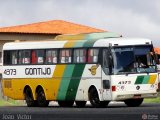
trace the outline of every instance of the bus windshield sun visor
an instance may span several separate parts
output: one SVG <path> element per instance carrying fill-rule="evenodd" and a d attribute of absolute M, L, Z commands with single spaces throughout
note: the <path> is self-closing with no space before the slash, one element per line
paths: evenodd
<path fill-rule="evenodd" d="M 150 51 L 150 47 L 136 47 L 134 50 L 134 54 L 137 55 L 145 55 L 149 53 Z"/>

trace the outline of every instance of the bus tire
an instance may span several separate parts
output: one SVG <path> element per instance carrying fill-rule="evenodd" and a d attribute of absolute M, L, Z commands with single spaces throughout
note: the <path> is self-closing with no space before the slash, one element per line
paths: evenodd
<path fill-rule="evenodd" d="M 100 101 L 99 98 L 98 93 L 96 89 L 97 88 L 91 88 L 89 91 L 89 100 L 92 106 L 97 108 L 98 107 L 107 107 L 107 106 L 109 103 L 109 101 Z"/>
<path fill-rule="evenodd" d="M 86 101 L 75 101 L 77 107 L 85 107 L 86 103 Z"/>
<path fill-rule="evenodd" d="M 32 91 L 30 87 L 26 87 L 28 88 L 25 88 L 24 92 L 25 98 L 26 103 L 28 107 L 35 107 L 37 105 L 36 102 L 33 97 Z"/>
<path fill-rule="evenodd" d="M 107 107 L 110 101 L 100 101 L 100 107 Z"/>
<path fill-rule="evenodd" d="M 62 107 L 72 107 L 74 103 L 74 101 L 58 101 L 59 106 Z"/>
<path fill-rule="evenodd" d="M 47 101 L 45 95 L 44 91 L 42 87 L 41 87 L 39 88 L 38 88 L 36 93 L 37 97 L 37 103 L 39 107 L 47 107 L 49 105 L 49 101 Z"/>
<path fill-rule="evenodd" d="M 127 106 L 130 107 L 137 107 L 141 105 L 143 101 L 143 98 L 139 98 L 141 99 L 129 99 L 124 101 Z"/>

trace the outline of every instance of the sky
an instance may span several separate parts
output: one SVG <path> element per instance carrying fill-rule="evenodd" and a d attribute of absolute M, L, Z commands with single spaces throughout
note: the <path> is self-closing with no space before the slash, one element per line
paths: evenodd
<path fill-rule="evenodd" d="M 148 38 L 152 40 L 155 47 L 160 47 L 160 0 L 0 0 L 0 27 L 14 26 L 17 25 L 27 24 L 51 20 L 63 20 L 84 25 L 90 26 L 96 28 L 102 29 L 108 31 L 115 32 L 120 34 L 124 37 L 137 37 Z"/>

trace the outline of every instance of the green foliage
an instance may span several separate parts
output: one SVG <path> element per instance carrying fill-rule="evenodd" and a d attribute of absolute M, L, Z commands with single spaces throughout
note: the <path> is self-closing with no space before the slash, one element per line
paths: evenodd
<path fill-rule="evenodd" d="M 159 93 L 157 98 L 148 98 L 144 99 L 144 103 L 160 103 L 160 93 Z"/>
<path fill-rule="evenodd" d="M 0 102 L 0 106 L 8 106 L 13 105 L 9 102 L 1 99 Z"/>

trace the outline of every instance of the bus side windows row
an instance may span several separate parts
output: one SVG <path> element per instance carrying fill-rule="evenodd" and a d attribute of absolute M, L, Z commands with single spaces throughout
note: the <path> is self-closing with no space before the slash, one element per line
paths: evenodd
<path fill-rule="evenodd" d="M 91 48 L 93 49 L 88 49 L 88 57 L 86 57 L 87 55 L 87 50 L 85 49 L 75 49 L 74 52 L 74 63 L 87 63 L 85 62 L 92 63 L 97 63 L 98 61 L 99 49 L 95 48 Z"/>
<path fill-rule="evenodd" d="M 40 50 L 20 50 L 8 51 L 4 51 L 4 64 L 6 65 L 13 64 L 11 65 L 20 64 L 48 64 L 65 63 L 97 63 L 98 61 L 98 59 L 99 49 L 95 48 L 87 49 L 89 50 L 82 48 L 78 48 L 73 50 L 71 49 L 59 49 L 61 50 L 56 49 Z"/>
<path fill-rule="evenodd" d="M 43 64 L 44 60 L 44 50 L 33 50 L 32 52 L 29 50 L 20 50 L 19 52 L 17 51 L 12 51 L 10 52 L 11 62 L 8 63 L 12 64 Z"/>

